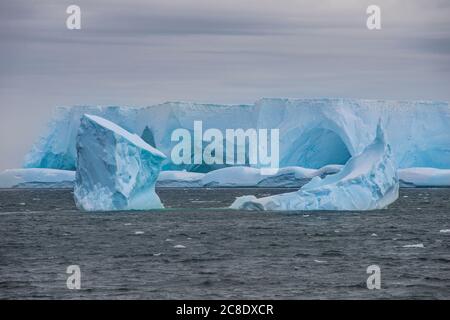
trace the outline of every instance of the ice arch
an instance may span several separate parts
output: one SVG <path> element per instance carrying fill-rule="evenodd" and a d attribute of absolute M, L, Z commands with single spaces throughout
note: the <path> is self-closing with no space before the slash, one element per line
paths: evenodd
<path fill-rule="evenodd" d="M 304 132 L 299 138 L 295 140 L 289 148 L 290 152 L 288 152 L 286 157 L 282 161 L 282 165 L 294 165 L 309 168 L 320 168 L 329 164 L 345 164 L 350 159 L 351 155 L 346 145 L 340 136 L 333 131 L 325 128 L 315 128 Z"/>

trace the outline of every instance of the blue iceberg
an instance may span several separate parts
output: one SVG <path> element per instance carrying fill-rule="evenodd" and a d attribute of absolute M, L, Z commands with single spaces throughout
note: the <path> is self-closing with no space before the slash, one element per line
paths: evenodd
<path fill-rule="evenodd" d="M 378 124 L 376 136 L 373 142 L 364 149 L 360 154 L 353 157 L 348 161 L 341 171 L 336 174 L 326 176 L 325 178 L 315 177 L 298 191 L 258 199 L 254 196 L 246 196 L 237 198 L 231 206 L 232 209 L 283 211 L 308 210 L 368 210 L 381 209 L 386 207 L 398 198 L 399 184 L 396 166 L 392 157 L 391 147 L 386 142 L 382 126 Z"/>
<path fill-rule="evenodd" d="M 94 115 L 84 115 L 81 119 L 76 145 L 77 155 L 77 168 L 74 195 L 76 205 L 79 209 L 87 211 L 145 210 L 164 208 L 155 190 L 155 185 L 162 162 L 165 158 L 164 154 L 149 145 L 137 135 L 132 134 L 110 121 Z"/>
<path fill-rule="evenodd" d="M 297 166 L 316 169 L 330 164 L 343 165 L 352 157 L 362 152 L 366 146 L 373 141 L 378 119 L 380 119 L 392 150 L 392 155 L 399 168 L 426 167 L 450 170 L 450 108 L 448 102 L 428 101 L 403 101 L 348 99 L 262 99 L 251 105 L 220 105 L 174 102 L 139 108 L 82 106 L 57 108 L 55 117 L 50 123 L 47 133 L 38 140 L 25 158 L 24 167 L 29 168 L 47 168 L 76 170 L 76 136 L 81 117 L 86 113 L 100 116 L 121 126 L 128 131 L 137 133 L 148 143 L 166 154 L 170 154 L 175 144 L 170 138 L 173 130 L 180 128 L 193 132 L 194 121 L 202 121 L 204 130 L 211 128 L 221 130 L 241 128 L 245 130 L 250 128 L 261 129 L 279 129 L 280 137 L 280 168 Z M 175 164 L 168 158 L 163 163 L 163 170 L 207 172 L 221 168 L 203 165 Z"/>
<path fill-rule="evenodd" d="M 75 107 L 57 107 L 52 118 L 48 124 L 47 129 L 44 135 L 40 136 L 25 157 L 24 164 L 24 168 L 50 168 L 66 170 L 76 170 L 76 140 L 81 121 L 84 114 L 88 114 L 97 115 L 109 120 L 129 131 L 133 133 L 137 110 L 132 108 L 111 106 L 110 107 L 94 106 L 77 106 Z"/>

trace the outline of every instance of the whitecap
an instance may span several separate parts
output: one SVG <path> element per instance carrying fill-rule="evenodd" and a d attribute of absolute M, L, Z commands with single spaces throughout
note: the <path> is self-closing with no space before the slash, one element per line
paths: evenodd
<path fill-rule="evenodd" d="M 315 259 L 314 262 L 319 263 L 326 263 L 326 261 Z"/>
<path fill-rule="evenodd" d="M 405 248 L 424 248 L 424 246 L 421 242 L 420 244 L 416 244 L 406 245 L 402 246 Z"/>

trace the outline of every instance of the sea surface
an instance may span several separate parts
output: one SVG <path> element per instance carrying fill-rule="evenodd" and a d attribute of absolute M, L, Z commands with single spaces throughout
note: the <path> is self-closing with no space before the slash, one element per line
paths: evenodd
<path fill-rule="evenodd" d="M 298 212 L 292 213 L 233 211 L 224 209 L 232 203 L 236 196 L 251 194 L 262 196 L 291 191 L 287 189 L 163 189 L 157 190 L 167 209 L 147 212 L 88 213 L 78 211 L 74 205 L 72 191 L 67 189 L 0 190 L 0 299 L 287 299 L 450 299 L 450 189 L 402 189 L 399 199 L 389 209 L 367 212 Z M 81 271 L 81 290 L 67 289 L 67 268 L 71 265 L 78 265 Z M 367 268 L 376 264 L 380 269 L 381 289 L 368 290 L 366 283 L 368 277 Z"/>

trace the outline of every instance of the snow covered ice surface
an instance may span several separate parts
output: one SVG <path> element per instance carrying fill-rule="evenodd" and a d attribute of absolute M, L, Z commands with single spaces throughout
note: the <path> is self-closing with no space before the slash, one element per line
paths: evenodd
<path fill-rule="evenodd" d="M 132 134 L 112 122 L 97 116 L 87 115 L 82 117 L 77 140 L 77 168 L 74 194 L 75 202 L 78 208 L 87 211 L 143 210 L 163 208 L 159 198 L 155 192 L 155 185 L 160 169 L 161 163 L 165 159 L 165 155 L 142 140 L 138 135 Z"/>
<path fill-rule="evenodd" d="M 288 211 L 299 210 L 371 210 L 384 208 L 398 198 L 399 185 L 396 167 L 393 161 L 390 146 L 386 143 L 384 134 L 381 125 L 378 125 L 376 136 L 373 142 L 369 145 L 358 155 L 351 158 L 339 173 L 327 176 L 323 179 L 316 177 L 298 191 L 258 199 L 253 196 L 246 196 L 237 198 L 230 208 L 235 209 L 260 210 L 284 210 Z"/>
<path fill-rule="evenodd" d="M 36 167 L 75 170 L 76 151 L 75 140 L 81 117 L 85 113 L 98 115 L 142 136 L 145 141 L 168 155 L 176 143 L 171 141 L 171 133 L 178 128 L 184 128 L 193 133 L 194 121 L 203 121 L 203 129 L 215 128 L 219 130 L 243 128 L 268 129 L 280 129 L 280 167 L 297 166 L 316 169 L 328 164 L 345 164 L 350 157 L 359 154 L 374 138 L 378 119 L 380 118 L 388 140 L 392 148 L 393 156 L 399 168 L 423 167 L 450 169 L 450 108 L 448 102 L 420 101 L 401 101 L 346 99 L 262 99 L 251 105 L 220 105 L 172 102 L 141 108 L 80 106 L 58 108 L 55 117 L 50 123 L 47 133 L 38 140 L 26 157 L 24 166 L 28 168 Z M 175 165 L 168 159 L 163 162 L 163 170 L 180 170 L 206 172 L 219 168 L 187 164 Z"/>
<path fill-rule="evenodd" d="M 43 188 L 41 187 L 50 188 L 69 188 L 73 187 L 73 182 L 75 178 L 75 172 L 73 171 L 39 168 L 33 168 L 29 169 L 9 169 L 0 173 L 0 188 Z"/>

